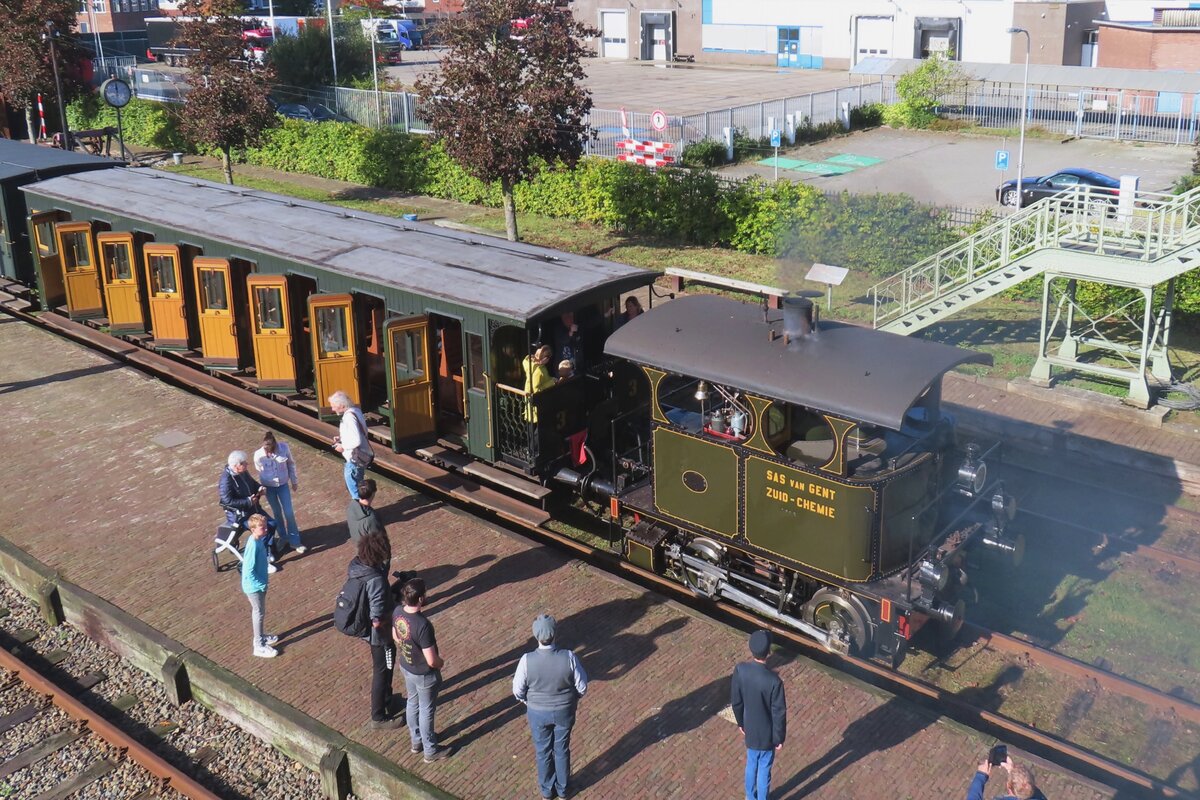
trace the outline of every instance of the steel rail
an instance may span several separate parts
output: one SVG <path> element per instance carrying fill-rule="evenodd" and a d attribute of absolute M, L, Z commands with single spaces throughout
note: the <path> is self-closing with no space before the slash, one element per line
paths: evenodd
<path fill-rule="evenodd" d="M 0 666 L 12 672 L 36 693 L 48 697 L 55 706 L 74 719 L 83 723 L 87 729 L 120 751 L 138 765 L 149 772 L 161 781 L 160 789 L 168 787 L 193 800 L 220 800 L 220 796 L 207 789 L 138 742 L 129 734 L 121 730 L 102 716 L 73 697 L 65 690 L 38 672 L 18 656 L 4 648 L 0 648 Z"/>
<path fill-rule="evenodd" d="M 1103 782 L 1107 786 L 1124 787 L 1161 798 L 1196 798 L 1149 775 L 1003 715 L 973 705 L 944 690 L 871 661 L 828 652 L 815 641 L 736 606 L 696 597 L 678 582 L 636 566 L 608 550 L 595 547 L 479 501 L 473 493 L 448 490 L 443 480 L 454 474 L 389 449 L 378 454 L 372 469 L 416 486 L 419 490 L 500 518 L 520 528 L 525 535 L 563 547 L 591 565 L 666 594 L 711 617 L 715 614 L 746 627 L 766 627 L 814 660 L 830 665 L 894 694 L 899 695 L 982 732 L 1002 737 L 1009 743 L 1038 754 L 1057 765 Z M 58 314 L 31 314 L 4 306 L 5 293 L 0 290 L 0 308 L 14 316 L 234 409 L 278 426 L 303 439 L 323 444 L 331 443 L 334 427 L 280 401 L 267 399 L 235 383 L 214 378 L 176 355 L 174 359 L 98 332 Z"/>
<path fill-rule="evenodd" d="M 1174 564 L 1192 574 L 1200 575 L 1200 561 L 1190 556 L 1163 549 L 1153 545 L 1141 544 L 1118 534 L 1108 534 L 1082 524 L 1025 509 L 1019 508 L 1017 514 L 1091 534 L 1105 542 L 1114 541 L 1127 547 L 1126 552 L 1166 564 Z"/>

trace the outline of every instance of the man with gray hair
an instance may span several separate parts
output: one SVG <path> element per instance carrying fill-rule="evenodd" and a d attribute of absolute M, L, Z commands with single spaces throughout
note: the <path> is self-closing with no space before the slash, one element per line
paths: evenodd
<path fill-rule="evenodd" d="M 567 798 L 570 769 L 570 737 L 575 718 L 577 702 L 586 692 L 588 679 L 586 673 L 573 652 L 555 647 L 556 623 L 552 616 L 541 614 L 533 621 L 532 632 L 539 645 L 537 649 L 521 657 L 513 681 L 513 695 L 527 706 L 527 716 L 535 749 L 539 790 L 543 799 Z"/>
<path fill-rule="evenodd" d="M 353 500 L 359 500 L 358 485 L 365 476 L 365 470 L 373 462 L 374 457 L 368 437 L 366 420 L 362 412 L 353 402 L 346 392 L 338 390 L 328 398 L 329 405 L 333 412 L 341 416 L 338 436 L 334 441 L 334 449 L 343 455 L 346 460 L 344 471 L 344 481 Z"/>

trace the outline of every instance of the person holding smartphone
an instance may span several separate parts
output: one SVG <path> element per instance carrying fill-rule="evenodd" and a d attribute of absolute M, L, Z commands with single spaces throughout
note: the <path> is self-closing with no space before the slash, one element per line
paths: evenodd
<path fill-rule="evenodd" d="M 996 745 L 990 752 L 988 757 L 978 767 L 967 794 L 967 800 L 983 800 L 985 787 L 994 767 L 1003 766 L 1008 774 L 1005 794 L 997 796 L 996 800 L 1046 800 L 1045 795 L 1037 788 L 1033 772 L 1029 767 L 1015 764 L 1008 754 L 1006 745 Z"/>

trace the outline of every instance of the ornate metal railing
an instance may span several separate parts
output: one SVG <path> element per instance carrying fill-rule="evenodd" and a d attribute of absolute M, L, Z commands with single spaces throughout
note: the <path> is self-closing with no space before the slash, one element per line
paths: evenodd
<path fill-rule="evenodd" d="M 1153 261 L 1200 239 L 1200 187 L 1178 196 L 1151 192 L 1138 193 L 1131 209 L 1123 209 L 1114 204 L 1112 193 L 1088 187 L 1078 187 L 1018 211 L 872 287 L 868 292 L 874 307 L 873 326 L 879 327 L 919 309 L 1017 261 L 1036 250 L 1050 247 L 1149 261 Z"/>
<path fill-rule="evenodd" d="M 524 465 L 532 464 L 534 454 L 532 425 L 534 421 L 534 411 L 528 399 L 528 393 L 517 388 L 501 384 L 496 384 L 494 405 L 498 447 L 501 455 Z"/>

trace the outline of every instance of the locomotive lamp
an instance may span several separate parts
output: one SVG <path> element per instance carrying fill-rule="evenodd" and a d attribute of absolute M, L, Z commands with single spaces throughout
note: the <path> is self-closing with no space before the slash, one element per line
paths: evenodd
<path fill-rule="evenodd" d="M 957 482 L 959 492 L 970 497 L 974 497 L 982 491 L 986 483 L 987 473 L 987 464 L 980 459 L 980 446 L 974 443 L 967 444 L 965 460 L 957 472 Z"/>
<path fill-rule="evenodd" d="M 929 588 L 939 591 L 943 590 L 947 585 L 949 578 L 949 571 L 945 565 L 936 564 L 928 560 L 924 560 L 919 564 L 918 573 L 918 580 L 924 585 Z"/>

